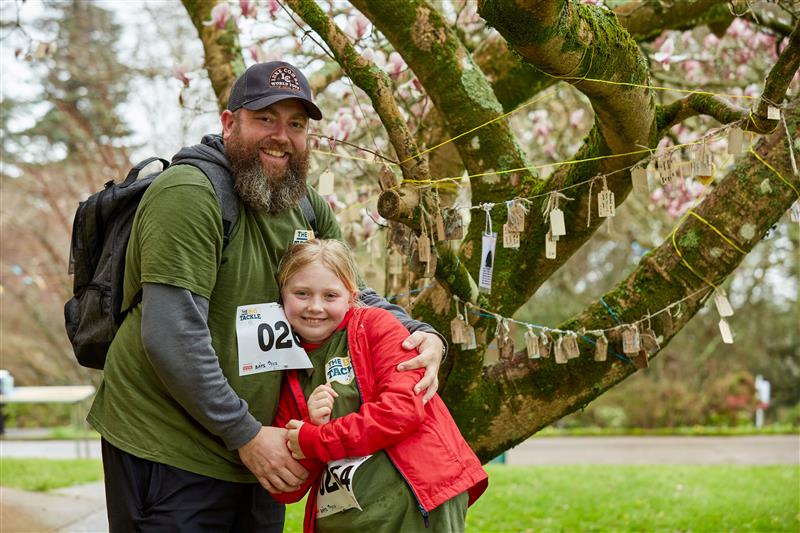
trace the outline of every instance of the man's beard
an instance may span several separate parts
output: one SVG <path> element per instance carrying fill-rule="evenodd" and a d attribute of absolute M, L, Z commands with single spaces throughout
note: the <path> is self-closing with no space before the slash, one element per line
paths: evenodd
<path fill-rule="evenodd" d="M 285 171 L 278 175 L 269 175 L 262 165 L 259 153 L 261 149 L 271 149 L 285 151 L 287 147 L 278 143 L 265 142 L 247 145 L 241 141 L 237 124 L 225 145 L 225 151 L 230 163 L 232 175 L 234 179 L 234 189 L 247 207 L 257 211 L 265 211 L 271 214 L 279 213 L 295 207 L 301 198 L 307 194 L 306 180 L 309 163 L 309 155 L 307 150 L 289 155 L 289 163 Z"/>

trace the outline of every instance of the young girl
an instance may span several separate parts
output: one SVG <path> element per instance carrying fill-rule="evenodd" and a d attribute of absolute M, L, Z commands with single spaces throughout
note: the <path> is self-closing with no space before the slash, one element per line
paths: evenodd
<path fill-rule="evenodd" d="M 289 429 L 287 446 L 310 472 L 306 487 L 295 493 L 274 494 L 275 498 L 286 503 L 299 500 L 311 484 L 313 489 L 306 503 L 305 532 L 361 532 L 464 531 L 467 506 L 473 503 L 488 486 L 487 476 L 475 454 L 466 443 L 438 394 L 426 404 L 412 390 L 424 371 L 398 372 L 395 366 L 409 357 L 399 346 L 409 333 L 386 310 L 357 306 L 357 273 L 349 251 L 339 240 L 314 240 L 291 246 L 279 265 L 278 280 L 285 314 L 312 361 L 314 370 L 286 371 L 275 424 Z"/>

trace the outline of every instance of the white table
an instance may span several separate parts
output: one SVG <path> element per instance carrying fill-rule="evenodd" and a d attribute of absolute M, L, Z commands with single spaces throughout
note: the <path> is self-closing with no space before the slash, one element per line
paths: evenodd
<path fill-rule="evenodd" d="M 80 385 L 78 386 L 28 386 L 14 387 L 9 394 L 0 394 L 0 405 L 14 403 L 57 403 L 73 405 L 72 414 L 72 424 L 76 430 L 80 430 L 84 427 L 80 405 L 94 395 L 95 387 L 91 385 Z M 76 452 L 78 457 L 83 457 L 81 443 L 85 452 L 85 457 L 89 457 L 89 442 L 85 439 L 76 439 Z"/>

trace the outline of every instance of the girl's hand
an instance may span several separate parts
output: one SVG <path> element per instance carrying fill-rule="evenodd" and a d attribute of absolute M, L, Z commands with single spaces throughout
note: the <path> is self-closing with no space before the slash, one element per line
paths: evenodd
<path fill-rule="evenodd" d="M 334 400 L 339 396 L 330 384 L 322 384 L 315 389 L 309 397 L 307 404 L 309 411 L 309 417 L 312 424 L 317 425 L 322 425 L 330 421 Z"/>
<path fill-rule="evenodd" d="M 292 457 L 296 460 L 304 459 L 305 457 L 299 445 L 299 434 L 300 428 L 303 424 L 303 422 L 298 420 L 292 419 L 285 426 L 288 431 L 287 439 L 286 443 L 287 447 L 291 453 Z"/>

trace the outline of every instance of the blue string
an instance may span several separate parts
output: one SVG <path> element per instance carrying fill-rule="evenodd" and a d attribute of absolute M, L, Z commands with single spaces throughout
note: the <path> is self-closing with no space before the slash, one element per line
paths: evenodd
<path fill-rule="evenodd" d="M 388 296 L 384 298 L 388 301 L 391 301 L 405 296 L 409 296 L 423 291 L 424 290 L 435 286 L 434 284 L 430 284 L 418 289 L 411 290 L 407 293 L 404 293 Z"/>
<path fill-rule="evenodd" d="M 621 322 L 617 315 L 614 312 L 609 305 L 605 302 L 603 298 L 601 297 L 599 301 L 600 301 L 607 311 L 612 317 L 616 322 L 618 324 L 622 323 Z"/>

